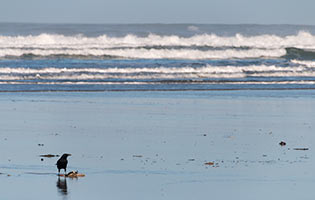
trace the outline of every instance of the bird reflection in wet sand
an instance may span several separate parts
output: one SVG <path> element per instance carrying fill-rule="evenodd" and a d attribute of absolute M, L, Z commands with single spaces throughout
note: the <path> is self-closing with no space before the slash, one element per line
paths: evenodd
<path fill-rule="evenodd" d="M 56 185 L 58 189 L 59 193 L 65 196 L 68 194 L 67 185 L 67 183 L 66 178 L 62 178 L 62 180 L 59 176 L 58 179 L 58 180 Z"/>

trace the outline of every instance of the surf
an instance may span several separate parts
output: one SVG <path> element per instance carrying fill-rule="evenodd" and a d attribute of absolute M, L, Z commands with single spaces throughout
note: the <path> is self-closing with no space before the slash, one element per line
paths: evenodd
<path fill-rule="evenodd" d="M 286 51 L 286 55 L 283 57 L 289 59 L 308 60 L 315 60 L 315 49 L 307 50 L 309 49 L 303 49 L 292 47 L 290 47 L 285 49 Z"/>

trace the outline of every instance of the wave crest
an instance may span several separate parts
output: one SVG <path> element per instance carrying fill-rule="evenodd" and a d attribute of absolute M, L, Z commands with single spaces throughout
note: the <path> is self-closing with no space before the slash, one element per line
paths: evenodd
<path fill-rule="evenodd" d="M 279 57 L 286 55 L 286 48 L 315 49 L 315 36 L 305 31 L 301 31 L 296 35 L 292 35 L 283 37 L 274 35 L 242 36 L 240 33 L 230 37 L 224 37 L 213 34 L 201 34 L 190 37 L 182 37 L 175 35 L 165 36 L 153 34 L 143 37 L 129 34 L 123 37 L 110 37 L 106 35 L 95 37 L 88 37 L 81 35 L 69 36 L 53 34 L 42 34 L 34 36 L 0 36 L 0 57 L 22 57 L 26 55 L 31 55 L 40 57 L 59 56 L 69 57 L 76 56 L 94 56 L 104 58 L 129 58 L 152 59 L 217 59 L 242 58 Z"/>
<path fill-rule="evenodd" d="M 14 68 L 6 67 L 0 68 L 0 81 L 13 80 L 89 80 L 94 81 L 98 80 L 109 81 L 114 79 L 119 80 L 123 79 L 134 80 L 158 80 L 162 79 L 169 80 L 176 80 L 191 79 L 197 80 L 223 78 L 266 77 L 306 77 L 315 76 L 314 63 L 299 63 L 299 61 L 295 61 L 296 65 L 284 67 L 273 65 L 260 65 L 238 66 L 219 66 L 207 65 L 200 67 L 182 66 L 184 67 L 157 67 L 151 68 L 147 67 L 135 68 L 131 67 L 127 68 L 120 68 L 116 67 L 108 68 L 56 68 L 52 67 L 44 68 Z"/>
<path fill-rule="evenodd" d="M 180 49 L 143 49 L 145 48 L 135 49 L 132 48 L 128 49 L 74 49 L 70 50 L 60 49 L 35 49 L 31 50 L 17 49 L 0 49 L 0 57 L 25 57 L 23 58 L 32 57 L 82 57 L 82 58 L 90 56 L 92 57 L 109 58 L 119 58 L 142 59 L 218 59 L 241 58 L 248 58 L 271 57 L 279 57 L 284 56 L 286 52 L 285 49 L 266 50 L 262 49 L 236 50 L 232 49 L 222 50 L 212 50 L 208 51 Z"/>
<path fill-rule="evenodd" d="M 240 34 L 236 34 L 235 36 L 227 37 L 219 36 L 215 34 L 201 34 L 190 37 L 181 37 L 176 35 L 164 36 L 154 34 L 150 34 L 145 37 L 140 37 L 135 35 L 129 34 L 123 37 L 110 37 L 106 35 L 102 35 L 97 37 L 88 37 L 81 35 L 67 36 L 55 34 L 42 34 L 34 36 L 31 35 L 27 36 L 0 36 L 0 47 L 50 47 L 54 46 L 59 48 L 66 47 L 86 47 L 90 48 L 95 47 L 109 48 L 116 47 L 131 47 L 154 46 L 202 46 L 223 47 L 221 46 L 230 47 L 241 47 L 266 48 L 283 48 L 287 47 L 308 48 L 315 48 L 315 36 L 305 31 L 300 31 L 296 35 L 292 35 L 283 37 L 275 35 L 244 36 Z"/>

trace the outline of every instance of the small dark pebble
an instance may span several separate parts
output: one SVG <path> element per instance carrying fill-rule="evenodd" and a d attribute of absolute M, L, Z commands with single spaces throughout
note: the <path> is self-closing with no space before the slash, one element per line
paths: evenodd
<path fill-rule="evenodd" d="M 44 146 L 44 144 L 38 144 L 38 146 Z"/>
<path fill-rule="evenodd" d="M 43 157 L 42 159 L 41 157 L 41 161 L 44 161 Z"/>
<path fill-rule="evenodd" d="M 286 144 L 286 142 L 282 141 L 278 144 L 281 146 L 285 146 Z"/>

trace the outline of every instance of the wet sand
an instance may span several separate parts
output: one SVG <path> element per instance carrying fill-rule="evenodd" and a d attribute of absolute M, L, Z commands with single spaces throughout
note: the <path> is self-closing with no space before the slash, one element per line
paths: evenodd
<path fill-rule="evenodd" d="M 315 91 L 311 90 L 266 91 L 153 92 L 113 92 L 69 93 L 56 92 L 48 93 L 0 93 L 0 174 L 1 198 L 7 199 L 173 199 L 312 199 L 315 193 L 312 189 L 314 185 L 314 163 Z M 65 152 L 70 153 L 68 171 L 77 170 L 87 176 L 76 179 L 58 177 L 56 165 L 57 157 L 42 157 L 38 155 L 47 154 L 60 155 Z M 282 141 L 286 141 L 285 147 L 278 144 Z M 308 148 L 308 150 L 294 150 L 294 148 Z"/>

